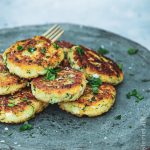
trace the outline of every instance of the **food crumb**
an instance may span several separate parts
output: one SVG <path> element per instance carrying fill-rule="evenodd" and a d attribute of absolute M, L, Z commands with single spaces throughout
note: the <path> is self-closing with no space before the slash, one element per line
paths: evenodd
<path fill-rule="evenodd" d="M 4 127 L 6 128 L 3 130 L 8 131 L 8 127 Z"/>
<path fill-rule="evenodd" d="M 131 70 L 133 68 L 131 66 L 127 68 Z"/>
<path fill-rule="evenodd" d="M 19 143 L 15 142 L 14 142 L 15 145 Z"/>

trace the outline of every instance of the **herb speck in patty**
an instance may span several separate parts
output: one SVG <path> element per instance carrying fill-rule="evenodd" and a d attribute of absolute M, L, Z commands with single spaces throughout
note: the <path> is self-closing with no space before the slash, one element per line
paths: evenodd
<path fill-rule="evenodd" d="M 88 80 L 88 83 L 91 87 L 94 94 L 98 94 L 98 92 L 99 88 L 102 83 L 101 79 L 100 78 L 96 78 L 92 76 L 92 78 L 91 76 Z"/>

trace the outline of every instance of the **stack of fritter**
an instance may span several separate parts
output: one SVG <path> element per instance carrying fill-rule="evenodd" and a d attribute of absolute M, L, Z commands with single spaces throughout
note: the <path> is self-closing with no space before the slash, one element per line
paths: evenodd
<path fill-rule="evenodd" d="M 83 46 L 76 46 L 70 43 L 63 41 L 53 43 L 44 37 L 40 36 L 33 37 L 33 38 L 17 42 L 7 49 L 0 58 L 0 122 L 11 123 L 17 123 L 24 122 L 35 116 L 35 114 L 40 112 L 50 104 L 58 103 L 60 108 L 77 116 L 81 116 L 86 115 L 90 117 L 101 115 L 109 110 L 115 102 L 116 91 L 113 85 L 119 84 L 123 79 L 123 73 L 115 62 Z"/>

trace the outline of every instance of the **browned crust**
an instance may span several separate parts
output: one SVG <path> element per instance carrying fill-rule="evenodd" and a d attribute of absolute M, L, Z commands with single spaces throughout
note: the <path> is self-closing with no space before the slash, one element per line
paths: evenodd
<path fill-rule="evenodd" d="M 29 88 L 27 88 L 23 89 L 24 90 L 18 92 L 13 95 L 0 96 L 0 111 L 9 112 L 11 111 L 12 112 L 16 114 L 18 114 L 20 112 L 24 111 L 26 108 L 27 107 L 31 104 L 37 101 L 35 97 L 32 94 Z M 9 101 L 13 102 L 13 98 L 15 103 L 15 99 L 17 99 L 18 98 L 23 100 L 21 100 L 20 99 L 16 105 L 12 107 L 11 107 L 7 105 L 11 102 Z M 29 100 L 24 101 L 23 98 L 27 98 Z"/>
<path fill-rule="evenodd" d="M 101 74 L 112 76 L 118 76 L 123 73 L 122 72 L 119 68 L 117 64 L 112 60 L 108 58 L 101 55 L 99 55 L 94 51 L 93 51 L 90 49 L 83 46 L 80 47 L 84 50 L 84 53 L 81 57 L 77 52 L 76 50 L 75 53 L 74 58 L 78 65 L 85 68 L 90 68 L 90 70 Z M 109 60 L 106 63 L 105 59 Z M 97 65 L 93 64 L 95 63 L 99 64 Z"/>
<path fill-rule="evenodd" d="M 53 90 L 54 92 L 54 90 L 59 92 L 60 91 L 62 93 L 68 89 L 81 85 L 82 81 L 83 83 L 83 78 L 84 74 L 82 72 L 69 68 L 64 68 L 63 70 L 58 73 L 57 79 L 53 80 L 54 81 L 45 80 L 44 77 L 39 77 L 32 80 L 33 87 L 34 85 L 35 87 L 44 91 L 46 91 L 46 93 L 52 93 Z M 71 75 L 72 73 L 73 77 L 69 77 L 69 75 Z M 70 82 L 71 81 L 73 82 Z"/>
<path fill-rule="evenodd" d="M 93 94 L 91 87 L 88 85 L 85 90 L 83 94 L 84 95 L 80 97 L 76 102 L 81 103 L 87 106 L 93 105 L 100 101 L 104 100 L 105 99 L 114 99 L 114 96 L 116 95 L 114 95 L 116 92 L 115 88 L 111 85 L 106 83 L 104 83 L 99 87 L 99 91 L 98 94 Z"/>
<path fill-rule="evenodd" d="M 2 80 L 0 81 L 0 85 L 1 87 L 10 86 L 13 84 L 21 84 L 27 82 L 27 80 L 19 78 L 19 77 L 9 73 L 9 72 L 5 65 L 4 66 L 2 55 L 0 55 L 0 73 L 4 73 L 5 74 L 5 78 L 7 78 L 7 80 Z"/>
<path fill-rule="evenodd" d="M 9 71 L 8 70 L 4 64 L 3 62 L 3 58 L 1 54 L 0 55 L 0 73 L 5 72 Z"/>
<path fill-rule="evenodd" d="M 58 41 L 56 42 L 60 47 L 64 48 L 68 48 L 69 49 L 73 47 L 75 45 L 71 43 L 63 40 L 62 41 Z"/>
<path fill-rule="evenodd" d="M 41 49 L 44 48 L 46 49 L 46 53 L 49 53 L 49 49 L 51 45 L 51 41 L 48 39 L 42 36 L 36 36 L 31 39 L 28 39 L 20 41 L 17 42 L 10 47 L 8 52 L 6 52 L 7 58 L 11 62 L 15 63 L 19 66 L 26 64 L 27 65 L 36 65 L 46 67 L 48 67 L 48 65 L 55 66 L 55 65 L 59 59 L 61 51 L 60 50 L 56 50 L 51 56 L 47 57 L 46 56 L 44 53 L 41 53 Z M 24 51 L 29 49 L 27 48 L 36 48 L 36 52 L 38 52 L 38 54 L 37 55 L 32 57 L 32 58 L 28 56 L 23 56 L 22 53 Z M 19 51 L 17 48 L 18 46 L 22 46 L 23 48 L 24 49 Z M 42 44 L 43 45 L 38 47 L 36 46 L 40 44 Z M 43 59 L 44 58 L 46 59 Z"/>

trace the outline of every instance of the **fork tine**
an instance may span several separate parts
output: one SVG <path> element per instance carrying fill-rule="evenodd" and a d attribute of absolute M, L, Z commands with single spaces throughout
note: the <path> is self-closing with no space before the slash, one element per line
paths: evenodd
<path fill-rule="evenodd" d="M 58 33 L 62 31 L 62 29 L 61 28 L 57 28 L 57 29 L 53 31 L 49 34 L 48 33 L 47 38 L 51 38 L 50 39 L 57 35 Z"/>
<path fill-rule="evenodd" d="M 46 37 L 50 32 L 56 28 L 57 28 L 58 25 L 56 24 L 53 26 L 48 30 L 44 33 L 43 32 L 43 36 L 45 36 Z"/>
<path fill-rule="evenodd" d="M 62 29 L 58 26 L 53 30 L 52 29 L 50 33 L 46 35 L 46 38 L 50 38 L 50 37 L 54 35 L 52 34 L 58 33 L 56 32 L 60 32 L 58 31 Z"/>
<path fill-rule="evenodd" d="M 53 42 L 55 42 L 64 32 L 62 29 L 57 35 L 56 33 L 56 37 L 55 35 L 51 40 Z"/>

